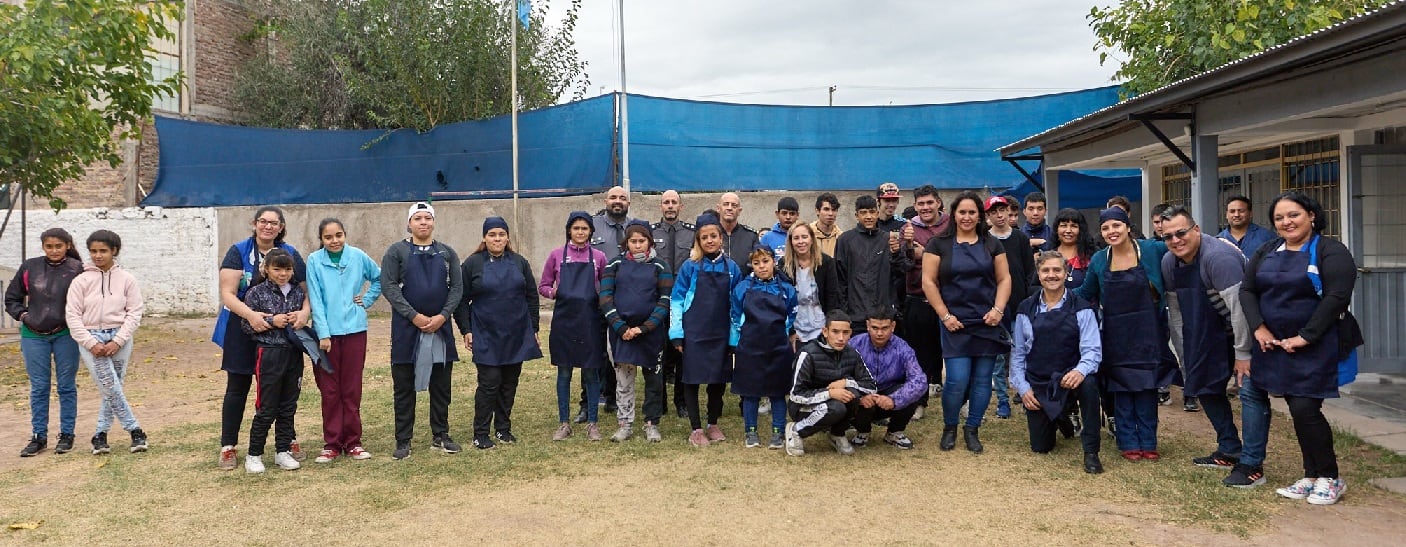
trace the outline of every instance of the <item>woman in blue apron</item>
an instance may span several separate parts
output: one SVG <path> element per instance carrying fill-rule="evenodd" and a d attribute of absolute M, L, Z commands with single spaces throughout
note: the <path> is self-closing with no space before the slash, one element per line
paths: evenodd
<path fill-rule="evenodd" d="M 394 243 L 388 248 L 382 262 L 382 293 L 392 308 L 390 357 L 393 388 L 396 448 L 391 457 L 398 460 L 410 456 L 415 414 L 416 392 L 429 390 L 429 418 L 432 435 L 431 449 L 456 454 L 462 447 L 449 436 L 448 407 L 451 401 L 451 383 L 453 364 L 457 359 L 457 350 L 450 323 L 452 316 L 462 301 L 462 275 L 457 254 L 453 249 L 433 237 L 435 215 L 433 207 L 423 201 L 410 206 L 407 230 L 412 236 Z"/>
<path fill-rule="evenodd" d="M 287 232 L 283 212 L 276 206 L 264 206 L 257 209 L 251 222 L 252 236 L 230 246 L 220 264 L 219 281 L 221 307 L 211 340 L 221 347 L 221 369 L 227 372 L 221 419 L 221 446 L 218 463 L 222 470 L 236 469 L 238 459 L 236 446 L 253 377 L 257 346 L 251 337 L 240 328 L 240 318 L 247 319 L 259 328 L 266 328 L 261 316 L 244 304 L 243 299 L 265 255 L 275 247 L 285 250 L 293 257 L 295 265 L 292 283 L 305 285 L 305 264 L 298 251 L 284 241 Z M 296 438 L 296 430 L 291 452 L 299 462 L 306 457 Z M 307 314 L 301 314 L 296 326 L 300 328 L 308 323 Z"/>
<path fill-rule="evenodd" d="M 742 277 L 740 269 L 736 263 L 722 253 L 722 232 L 716 215 L 706 213 L 697 218 L 694 245 L 689 259 L 681 267 L 676 277 L 670 301 L 670 343 L 683 354 L 680 374 L 685 390 L 685 403 L 692 429 L 688 442 L 699 447 L 726 440 L 717 422 L 721 415 L 725 385 L 732 378 L 732 352 L 737 342 L 730 317 L 730 294 Z M 700 385 L 707 385 L 707 432 L 702 427 L 698 398 Z"/>
<path fill-rule="evenodd" d="M 1066 284 L 1069 289 L 1079 288 L 1087 275 L 1092 257 L 1098 250 L 1092 234 L 1082 213 L 1072 208 L 1066 208 L 1059 211 L 1054 223 L 1055 243 L 1051 246 L 1065 258 L 1068 270 Z"/>
<path fill-rule="evenodd" d="M 989 234 L 979 196 L 972 192 L 963 192 L 954 199 L 950 207 L 953 220 L 938 236 L 931 239 L 923 257 L 923 281 L 924 292 L 942 324 L 941 335 L 946 374 L 942 396 L 944 428 L 939 448 L 949 451 L 955 447 L 959 414 L 964 403 L 968 405 L 968 413 L 963 431 L 966 448 L 979 454 L 984 449 L 977 435 L 992 394 L 992 373 L 997 356 L 1006 354 L 1010 348 L 1010 336 L 1001 325 L 1012 283 L 1007 266 L 1007 258 L 1000 240 Z"/>
<path fill-rule="evenodd" d="M 1091 305 L 1066 286 L 1068 268 L 1064 255 L 1054 251 L 1043 251 L 1035 258 L 1036 271 L 1042 290 L 1019 304 L 1014 323 L 1011 380 L 1026 410 L 1031 450 L 1037 453 L 1049 453 L 1055 446 L 1056 430 L 1077 403 L 1088 426 L 1080 432 L 1084 456 L 1084 470 L 1095 475 L 1104 471 L 1099 458 L 1100 442 L 1097 414 L 1099 409 L 1097 380 L 1093 375 L 1099 371 L 1102 351 L 1097 319 Z"/>
<path fill-rule="evenodd" d="M 600 375 L 608 363 L 605 351 L 605 327 L 599 304 L 599 281 L 604 271 L 606 258 L 602 252 L 593 248 L 590 243 L 594 228 L 590 215 L 582 210 L 569 213 L 566 225 L 567 243 L 551 252 L 546 260 L 538 290 L 542 296 L 555 300 L 549 342 L 551 362 L 558 368 L 556 386 L 560 424 L 552 439 L 558 442 L 569 438 L 572 432 L 569 412 L 573 369 L 580 368 L 586 396 L 587 438 L 594 442 L 602 439 L 597 423 L 600 391 Z"/>
<path fill-rule="evenodd" d="M 480 449 L 492 448 L 496 443 L 489 435 L 490 425 L 495 429 L 498 441 L 509 444 L 517 441 L 511 430 L 511 416 L 523 362 L 542 357 L 536 336 L 539 329 L 539 300 L 531 267 L 526 258 L 512 250 L 507 222 L 500 217 L 488 217 L 483 224 L 483 241 L 475 252 L 465 259 L 461 268 L 465 287 L 462 302 L 454 315 L 476 368 L 478 384 L 475 392 L 473 427 L 473 445 Z"/>
<path fill-rule="evenodd" d="M 1112 207 L 1100 212 L 1100 233 L 1109 246 L 1095 254 L 1091 260 L 1090 271 L 1076 292 L 1081 298 L 1101 304 L 1103 318 L 1101 379 L 1104 396 L 1112 398 L 1116 427 L 1114 433 L 1120 453 L 1130 461 L 1159 460 L 1157 432 L 1159 422 L 1157 388 L 1174 381 L 1177 370 L 1173 361 L 1165 355 L 1169 351 L 1168 334 L 1162 311 L 1160 263 L 1167 250 L 1166 244 L 1158 241 L 1132 239 L 1128 216 L 1121 208 Z"/>
<path fill-rule="evenodd" d="M 659 258 L 653 247 L 654 242 L 648 223 L 633 220 L 627 227 L 621 245 L 623 252 L 607 266 L 601 282 L 600 303 L 609 332 L 615 368 L 618 429 L 610 440 L 622 443 L 632 437 L 636 403 L 635 376 L 638 368 L 644 378 L 645 390 L 644 395 L 645 435 L 648 442 L 659 442 L 663 439 L 657 424 L 664 411 L 664 386 L 660 366 L 660 353 L 664 347 L 668 316 L 669 299 L 673 284 L 672 269 Z"/>
<path fill-rule="evenodd" d="M 1251 368 L 1254 385 L 1270 393 L 1282 394 L 1289 408 L 1300 447 L 1304 471 L 1303 477 L 1288 487 L 1278 489 L 1279 495 L 1319 505 L 1335 504 L 1347 487 L 1339 476 L 1332 431 L 1321 410 L 1324 398 L 1338 398 L 1338 364 L 1343 358 L 1341 343 L 1338 322 L 1351 300 L 1356 275 L 1354 258 L 1340 241 L 1320 235 L 1327 222 L 1318 204 L 1303 194 L 1287 193 L 1271 202 L 1271 218 L 1282 239 L 1265 244 L 1249 263 L 1240 294 L 1249 326 L 1254 329 Z"/>
<path fill-rule="evenodd" d="M 739 329 L 731 391 L 741 397 L 746 448 L 760 447 L 760 437 L 757 430 L 761 397 L 767 397 L 771 401 L 772 431 L 768 448 L 781 449 L 784 445 L 784 431 L 786 422 L 785 397 L 790 390 L 792 381 L 791 367 L 795 360 L 790 334 L 797 312 L 797 293 L 795 288 L 777 273 L 773 254 L 766 249 L 756 249 L 749 256 L 752 273 L 733 288 L 730 310 L 732 324 Z"/>

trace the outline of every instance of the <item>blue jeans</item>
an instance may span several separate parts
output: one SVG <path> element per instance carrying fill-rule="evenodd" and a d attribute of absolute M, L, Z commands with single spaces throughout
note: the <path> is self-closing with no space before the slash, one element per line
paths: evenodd
<path fill-rule="evenodd" d="M 1203 395 L 1198 398 L 1204 413 L 1210 422 L 1217 435 L 1217 452 L 1226 456 L 1240 458 L 1242 451 L 1242 443 L 1234 421 L 1234 416 L 1227 396 L 1222 392 L 1209 395 Z"/>
<path fill-rule="evenodd" d="M 957 426 L 962 403 L 969 403 L 966 425 L 970 427 L 977 427 L 981 425 L 992 394 L 992 376 L 996 361 L 996 356 L 968 356 L 964 357 L 948 357 L 944 359 L 946 370 L 942 399 L 944 426 Z"/>
<path fill-rule="evenodd" d="M 1131 450 L 1142 450 L 1153 451 L 1157 450 L 1157 432 L 1159 423 L 1158 408 L 1158 397 L 1156 389 L 1131 392 L 1113 392 L 1116 424 L 1116 443 L 1121 453 Z"/>
<path fill-rule="evenodd" d="M 599 370 L 592 368 L 582 368 L 581 373 L 583 386 L 585 390 L 587 421 L 595 424 L 598 420 L 598 404 L 600 396 L 601 384 Z M 571 383 L 574 368 L 567 366 L 558 366 L 556 386 L 560 422 L 564 423 L 570 421 Z"/>
<path fill-rule="evenodd" d="M 124 385 L 125 374 L 132 350 L 133 341 L 129 340 L 114 356 L 96 357 L 86 348 L 79 347 L 80 356 L 98 386 L 101 396 L 101 406 L 98 417 L 96 433 L 105 433 L 110 429 L 114 419 L 118 420 L 124 430 L 131 431 L 140 427 L 125 396 Z M 101 343 L 109 342 L 115 335 L 118 329 L 90 330 L 91 334 Z"/>
<path fill-rule="evenodd" d="M 993 391 L 996 397 L 998 404 L 998 408 L 1003 407 L 1009 407 L 1009 393 L 1008 359 L 1009 354 L 996 356 L 992 372 L 992 377 Z"/>
<path fill-rule="evenodd" d="M 50 394 L 56 383 L 60 409 L 60 433 L 72 435 L 75 430 L 77 407 L 76 375 L 79 362 L 78 345 L 66 332 L 37 338 L 22 338 L 20 346 L 30 384 L 30 404 L 33 436 L 47 437 L 48 429 Z"/>
<path fill-rule="evenodd" d="M 1238 395 L 1242 403 L 1242 425 L 1243 447 L 1240 462 L 1251 467 L 1262 466 L 1267 450 L 1268 437 L 1272 415 L 1268 393 L 1252 384 L 1251 378 L 1247 377 L 1243 382 Z"/>
<path fill-rule="evenodd" d="M 759 418 L 760 397 L 741 396 L 741 402 L 745 431 L 753 431 L 757 429 Z M 778 430 L 786 427 L 786 413 L 781 410 L 787 407 L 785 397 L 769 397 L 771 408 L 772 428 Z"/>

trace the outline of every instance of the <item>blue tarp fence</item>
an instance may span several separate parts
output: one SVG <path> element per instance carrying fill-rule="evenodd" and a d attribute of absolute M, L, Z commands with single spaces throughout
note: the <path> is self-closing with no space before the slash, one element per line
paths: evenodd
<path fill-rule="evenodd" d="M 798 190 L 870 190 L 889 180 L 906 189 L 929 183 L 941 189 L 971 188 L 1010 189 L 1025 181 L 995 150 L 999 147 L 1117 102 L 1117 88 L 1108 87 L 1035 97 L 937 105 L 858 107 L 767 106 L 693 101 L 637 95 L 628 95 L 630 175 L 632 191 Z M 168 206 L 217 206 L 274 203 L 330 203 L 422 200 L 434 191 L 503 191 L 495 197 L 511 196 L 511 136 L 508 116 L 446 125 L 420 135 L 414 132 L 289 130 L 227 126 L 159 117 L 155 125 L 160 139 L 160 165 L 156 185 L 142 204 Z M 615 94 L 519 114 L 520 189 L 533 192 L 586 193 L 606 189 L 619 179 Z M 1061 195 L 1108 181 L 1094 177 L 1081 181 L 1062 173 Z"/>
<path fill-rule="evenodd" d="M 1141 201 L 1142 179 L 1139 170 L 1102 170 L 1093 172 L 1060 171 L 1058 178 L 1058 208 L 1099 209 L 1104 208 L 1109 198 L 1116 195 L 1123 195 L 1133 202 Z M 1033 184 L 1027 181 L 1002 193 L 1022 200 L 1028 193 L 1040 190 Z M 1037 172 L 1033 175 L 1038 179 L 1042 179 L 1042 173 Z"/>

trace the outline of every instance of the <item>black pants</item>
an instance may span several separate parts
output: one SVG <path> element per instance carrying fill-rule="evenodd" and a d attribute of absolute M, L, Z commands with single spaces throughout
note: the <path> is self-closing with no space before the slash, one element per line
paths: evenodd
<path fill-rule="evenodd" d="M 658 425 L 665 410 L 665 390 L 663 374 L 657 367 L 642 367 L 642 373 L 644 385 L 644 400 L 643 409 L 646 422 Z"/>
<path fill-rule="evenodd" d="M 1082 428 L 1080 439 L 1083 451 L 1090 454 L 1099 453 L 1101 446 L 1100 429 L 1100 391 L 1095 376 L 1090 375 L 1073 391 L 1073 399 L 1078 402 L 1077 408 L 1070 402 L 1066 404 L 1062 417 L 1076 411 L 1081 412 Z M 1027 410 L 1027 423 L 1030 435 L 1030 445 L 1033 452 L 1040 453 L 1047 453 L 1053 450 L 1056 444 L 1057 425 L 1047 415 L 1043 410 L 1031 411 Z"/>
<path fill-rule="evenodd" d="M 865 434 L 872 432 L 873 420 L 887 418 L 889 421 L 887 427 L 887 432 L 904 432 L 919 405 L 918 401 L 905 407 L 885 410 L 875 406 L 868 408 L 860 406 L 854 415 L 853 425 L 858 433 Z"/>
<path fill-rule="evenodd" d="M 804 438 L 827 429 L 831 435 L 843 436 L 850 423 L 850 417 L 860 412 L 859 398 L 856 397 L 848 403 L 842 403 L 833 399 L 825 402 L 824 406 L 812 411 L 803 411 L 798 403 L 788 403 L 788 410 L 792 421 L 796 423 L 796 430 L 798 435 Z"/>
<path fill-rule="evenodd" d="M 684 395 L 684 385 L 681 379 L 680 370 L 683 355 L 670 343 L 666 343 L 662 355 L 662 372 L 666 382 L 671 378 L 674 386 L 673 404 L 675 408 L 685 408 Z M 661 393 L 663 400 L 668 398 L 666 387 Z"/>
<path fill-rule="evenodd" d="M 912 348 L 921 367 L 928 379 L 928 385 L 942 385 L 943 370 L 942 350 L 940 336 L 940 320 L 925 297 L 909 295 L 906 301 L 907 307 L 904 316 L 901 338 Z M 928 403 L 928 395 L 926 390 L 918 404 L 926 407 Z"/>
<path fill-rule="evenodd" d="M 1327 477 L 1337 479 L 1339 472 L 1333 442 L 1333 433 L 1330 425 L 1321 411 L 1323 399 L 1291 396 L 1286 396 L 1285 400 L 1288 405 L 1303 458 L 1304 477 L 1313 478 Z"/>
<path fill-rule="evenodd" d="M 511 414 L 522 368 L 522 363 L 497 366 L 476 365 L 478 380 L 474 401 L 473 433 L 476 438 L 489 436 L 490 424 L 500 433 L 511 431 Z"/>
<path fill-rule="evenodd" d="M 224 395 L 222 408 L 221 441 L 221 446 L 233 446 L 237 444 L 240 431 L 243 425 L 244 413 L 253 379 L 252 375 L 232 373 L 227 373 L 226 391 Z"/>
<path fill-rule="evenodd" d="M 393 383 L 395 434 L 397 443 L 411 441 L 414 436 L 416 393 L 414 389 L 415 367 L 413 363 L 393 364 L 391 368 Z M 429 384 L 430 424 L 432 434 L 439 435 L 448 433 L 448 407 L 451 401 L 451 381 L 453 362 L 448 363 L 437 363 L 433 365 Z"/>
<path fill-rule="evenodd" d="M 275 452 L 289 452 L 293 437 L 293 421 L 300 393 L 300 382 L 303 370 L 302 352 L 289 346 L 267 346 L 260 344 L 258 351 L 258 358 L 255 369 L 258 377 L 258 391 L 256 401 L 256 411 L 250 432 L 248 454 L 252 456 L 263 456 L 270 425 L 275 428 Z"/>
<path fill-rule="evenodd" d="M 707 424 L 712 425 L 717 424 L 723 410 L 723 397 L 725 390 L 725 384 L 719 383 L 717 384 L 707 384 L 706 390 L 707 398 Z M 692 429 L 699 429 L 703 427 L 700 417 L 699 396 L 699 384 L 684 384 L 685 397 L 685 406 Z"/>

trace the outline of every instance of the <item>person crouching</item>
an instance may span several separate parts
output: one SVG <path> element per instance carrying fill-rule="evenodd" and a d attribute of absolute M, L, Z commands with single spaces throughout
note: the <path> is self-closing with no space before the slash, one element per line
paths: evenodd
<path fill-rule="evenodd" d="M 799 456 L 804 454 L 803 439 L 823 430 L 829 430 L 832 445 L 841 455 L 853 455 L 854 449 L 844 434 L 853 416 L 859 410 L 861 398 L 877 391 L 874 380 L 859 354 L 848 343 L 852 332 L 850 315 L 835 309 L 827 314 L 822 336 L 803 345 L 798 352 L 790 396 L 789 413 L 793 421 L 786 426 L 785 448 L 788 455 Z"/>

